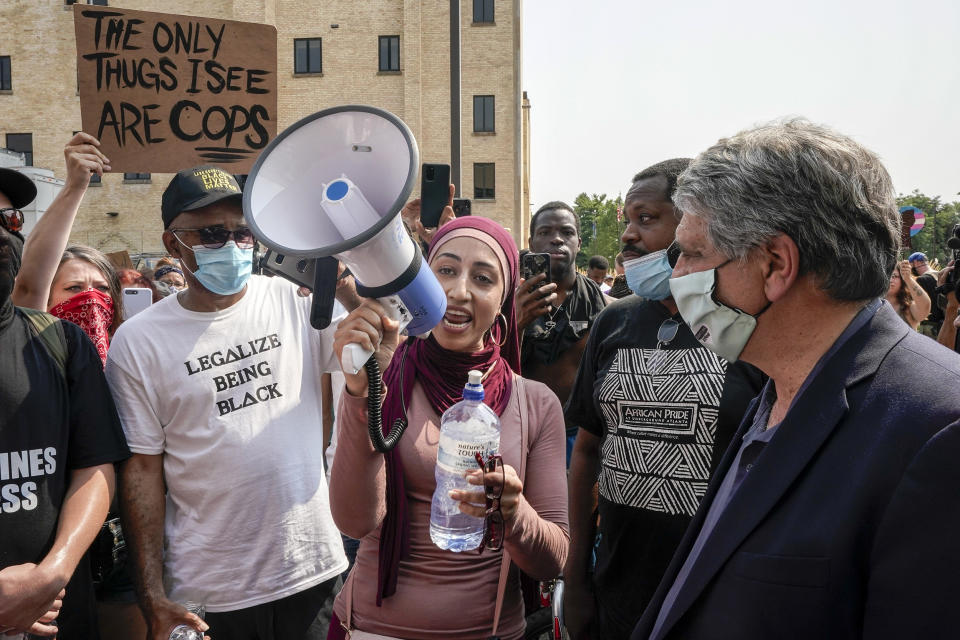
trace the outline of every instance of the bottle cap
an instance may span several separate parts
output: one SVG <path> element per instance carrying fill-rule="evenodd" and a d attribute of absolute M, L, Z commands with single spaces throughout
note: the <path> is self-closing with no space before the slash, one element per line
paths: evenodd
<path fill-rule="evenodd" d="M 468 371 L 468 381 L 464 388 L 463 395 L 464 400 L 480 402 L 484 399 L 484 390 L 482 384 L 482 372 L 475 370 Z"/>

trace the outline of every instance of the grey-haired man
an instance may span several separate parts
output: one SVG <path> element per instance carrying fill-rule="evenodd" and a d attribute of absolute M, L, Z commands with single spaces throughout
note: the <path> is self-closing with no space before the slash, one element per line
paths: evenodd
<path fill-rule="evenodd" d="M 632 635 L 632 639 L 885 639 L 954 637 L 960 627 L 957 540 L 960 535 L 960 507 L 955 494 L 960 482 L 960 357 L 911 330 L 883 300 L 900 247 L 900 221 L 890 177 L 877 156 L 846 136 L 800 120 L 761 126 L 722 140 L 698 156 L 679 178 L 675 200 L 684 215 L 676 235 L 681 252 L 669 285 L 678 308 L 698 339 L 725 359 L 752 362 L 771 379 L 745 418 L 652 601 Z"/>

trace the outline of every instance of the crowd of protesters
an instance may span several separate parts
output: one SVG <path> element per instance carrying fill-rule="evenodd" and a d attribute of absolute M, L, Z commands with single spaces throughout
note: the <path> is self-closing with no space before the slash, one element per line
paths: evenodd
<path fill-rule="evenodd" d="M 446 314 L 426 339 L 404 338 L 379 302 L 360 298 L 351 275 L 341 272 L 333 323 L 319 332 L 310 326 L 310 292 L 285 280 L 253 274 L 255 237 L 243 218 L 241 188 L 233 176 L 214 166 L 186 167 L 172 178 L 158 207 L 167 257 L 143 272 L 115 267 L 101 251 L 67 243 L 91 175 L 112 170 L 95 137 L 78 132 L 65 147 L 66 185 L 24 240 L 21 210 L 37 195 L 31 180 L 12 169 L 0 170 L 0 633 L 38 637 L 166 640 L 182 624 L 216 640 L 523 639 L 531 588 L 564 576 L 564 636 L 578 640 L 954 637 L 960 558 L 952 546 L 960 531 L 960 416 L 957 296 L 952 263 L 937 270 L 922 252 L 905 255 L 891 179 L 877 156 L 841 133 L 799 119 L 758 126 L 719 141 L 696 157 L 665 159 L 635 174 L 627 188 L 620 253 L 613 262 L 591 257 L 586 275 L 576 271 L 580 220 L 568 204 L 550 201 L 532 216 L 526 251 L 550 255 L 549 272 L 522 279 L 518 249 L 508 231 L 489 219 L 443 212 L 437 228 L 423 228 L 416 199 L 401 212 L 446 296 Z M 491 491 L 502 526 L 500 542 L 478 554 L 442 551 L 429 538 L 441 414 L 458 401 L 470 370 L 483 372 L 485 401 L 501 420 L 502 467 L 467 473 L 476 491 L 452 491 L 462 513 L 489 520 Z M 368 347 L 383 370 L 382 420 L 409 424 L 396 449 L 382 455 L 369 440 L 368 373 L 340 366 L 348 343 Z M 148 289 L 153 303 L 144 312 L 124 313 L 123 287 Z"/>

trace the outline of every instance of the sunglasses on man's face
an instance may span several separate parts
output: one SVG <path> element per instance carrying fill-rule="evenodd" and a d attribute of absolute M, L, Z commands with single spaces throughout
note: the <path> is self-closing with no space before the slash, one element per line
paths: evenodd
<path fill-rule="evenodd" d="M 16 208 L 9 207 L 5 208 L 0 208 L 0 224 L 9 231 L 14 232 L 18 232 L 22 229 L 24 218 L 22 211 Z"/>
<path fill-rule="evenodd" d="M 238 247 L 243 249 L 252 248 L 254 244 L 254 239 L 253 232 L 247 227 L 242 227 L 234 230 L 230 230 L 220 225 L 200 228 L 183 228 L 171 229 L 170 231 L 174 233 L 183 232 L 194 232 L 198 234 L 200 238 L 200 244 L 206 248 L 213 249 L 217 249 L 222 247 L 232 238 Z"/>

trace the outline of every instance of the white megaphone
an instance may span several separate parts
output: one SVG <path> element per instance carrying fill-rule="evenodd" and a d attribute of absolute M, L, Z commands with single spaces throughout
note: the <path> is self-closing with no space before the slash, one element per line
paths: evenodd
<path fill-rule="evenodd" d="M 419 166 L 418 147 L 410 130 L 397 116 L 370 106 L 343 106 L 323 110 L 296 122 L 270 142 L 259 157 L 247 179 L 242 200 L 245 216 L 256 237 L 276 254 L 273 261 L 304 262 L 304 258 L 333 257 L 343 262 L 356 278 L 359 295 L 378 299 L 408 335 L 424 335 L 439 323 L 446 310 L 446 296 L 416 244 L 407 234 L 399 214 L 413 189 Z M 329 324 L 337 271 L 336 259 L 317 261 L 311 323 L 319 329 Z M 353 366 L 343 365 L 355 374 L 373 354 L 354 344 L 347 347 Z"/>

